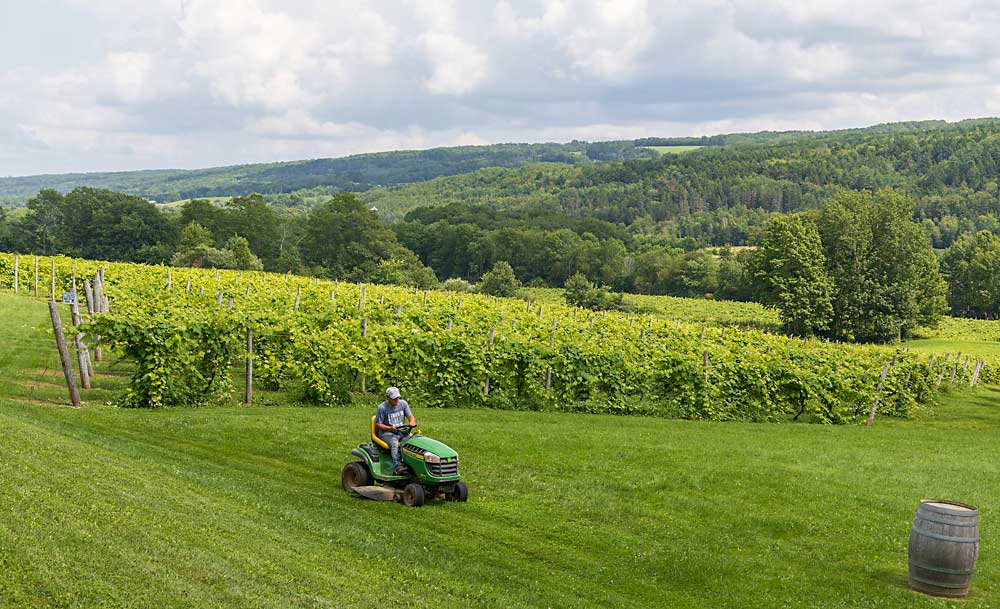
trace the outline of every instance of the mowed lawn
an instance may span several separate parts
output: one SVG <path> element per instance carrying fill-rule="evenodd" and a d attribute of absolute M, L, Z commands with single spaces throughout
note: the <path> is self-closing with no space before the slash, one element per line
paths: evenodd
<path fill-rule="evenodd" d="M 133 411 L 107 407 L 108 392 L 95 393 L 80 410 L 54 404 L 64 398 L 53 354 L 45 352 L 47 309 L 38 303 L 3 294 L 0 310 L 0 607 L 877 607 L 1000 607 L 999 532 L 994 515 L 1000 505 L 1000 391 L 990 388 L 952 397 L 919 421 L 876 420 L 875 427 L 713 423 L 602 416 L 459 409 L 431 410 L 412 404 L 424 432 L 457 448 L 471 493 L 469 504 L 434 502 L 418 509 L 360 499 L 340 489 L 340 471 L 352 446 L 364 441 L 375 404 L 337 408 L 271 406 Z M 958 604 L 915 594 L 906 588 L 907 538 L 920 497 L 952 498 L 980 507 L 981 553 L 970 597 Z"/>

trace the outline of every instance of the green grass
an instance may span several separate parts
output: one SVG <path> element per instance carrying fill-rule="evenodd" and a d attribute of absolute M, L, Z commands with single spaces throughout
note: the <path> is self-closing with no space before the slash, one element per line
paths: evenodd
<path fill-rule="evenodd" d="M 60 406 L 59 376 L 39 374 L 56 360 L 45 352 L 47 310 L 37 302 L 0 294 L 0 452 L 0 607 L 763 607 L 953 607 L 957 604 L 916 595 L 906 588 L 906 544 L 918 499 L 946 496 L 981 508 L 981 554 L 967 608 L 996 607 L 1000 601 L 1000 567 L 994 551 L 1000 540 L 992 510 L 999 507 L 1000 390 L 954 395 L 920 421 L 877 420 L 874 428 L 719 423 L 467 409 L 431 410 L 412 404 L 425 432 L 457 448 L 472 495 L 469 504 L 434 503 L 419 509 L 362 500 L 341 491 L 339 475 L 350 448 L 365 439 L 367 419 L 375 404 L 342 408 L 279 407 L 119 410 L 93 399 L 81 410 Z M 26 398 L 25 379 L 56 379 Z"/>
<path fill-rule="evenodd" d="M 700 149 L 705 146 L 647 146 L 648 149 L 654 150 L 660 154 L 678 154 Z"/>

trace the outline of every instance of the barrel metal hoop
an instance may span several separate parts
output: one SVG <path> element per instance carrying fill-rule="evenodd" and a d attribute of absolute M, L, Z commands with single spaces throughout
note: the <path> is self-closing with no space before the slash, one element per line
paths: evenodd
<path fill-rule="evenodd" d="M 978 520 L 967 521 L 956 521 L 945 519 L 939 519 L 927 517 L 928 516 L 918 515 L 917 520 L 918 521 L 934 522 L 933 523 L 951 526 L 966 527 L 978 527 Z"/>
<path fill-rule="evenodd" d="M 933 581 L 911 575 L 910 578 L 915 581 L 932 586 L 943 588 L 956 589 L 963 589 L 969 587 L 969 582 L 963 583 L 952 583 Z"/>
<path fill-rule="evenodd" d="M 979 539 L 978 534 L 974 537 L 960 537 L 948 536 L 930 532 L 917 528 L 913 528 L 912 531 L 917 534 L 923 536 L 938 540 L 960 543 L 978 543 Z"/>
<path fill-rule="evenodd" d="M 939 573 L 955 575 L 973 575 L 975 569 L 951 569 L 933 566 L 911 559 L 909 562 L 909 566 L 914 566 L 923 569 Z"/>

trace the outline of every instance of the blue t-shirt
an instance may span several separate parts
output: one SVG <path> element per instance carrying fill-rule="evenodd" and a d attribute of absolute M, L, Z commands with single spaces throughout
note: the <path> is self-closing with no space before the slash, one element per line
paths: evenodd
<path fill-rule="evenodd" d="M 387 401 L 379 404 L 375 417 L 375 422 L 379 424 L 397 427 L 404 425 L 411 414 L 410 408 L 408 404 L 405 400 L 401 399 L 396 407 L 391 406 Z"/>

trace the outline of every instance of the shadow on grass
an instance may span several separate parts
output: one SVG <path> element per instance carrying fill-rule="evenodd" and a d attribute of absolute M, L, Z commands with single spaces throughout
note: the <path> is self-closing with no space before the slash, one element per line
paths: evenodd
<path fill-rule="evenodd" d="M 880 570 L 872 573 L 870 578 L 889 586 L 900 589 L 909 590 L 908 572 L 902 572 L 894 570 Z"/>

